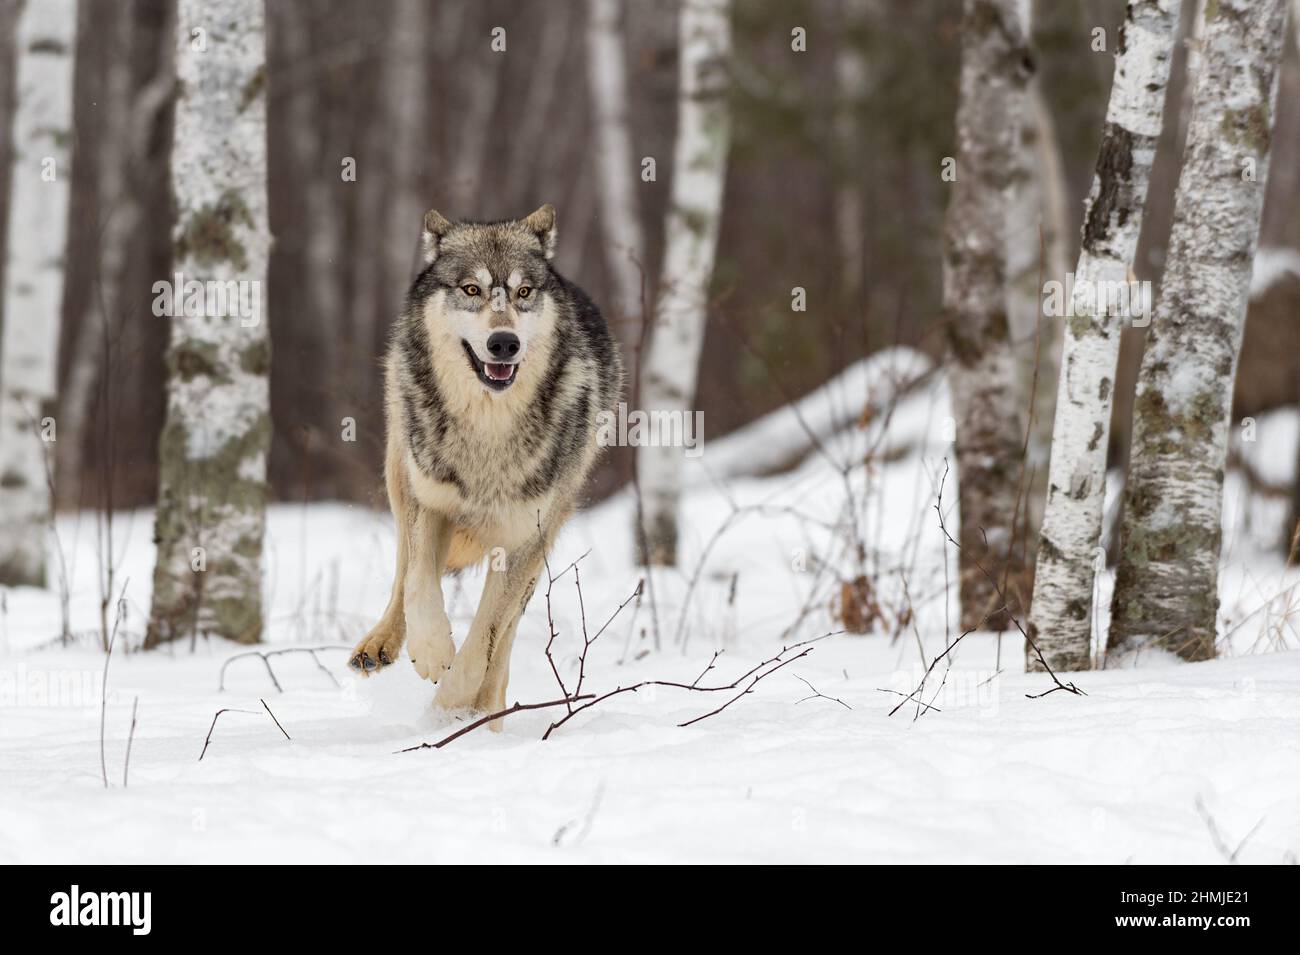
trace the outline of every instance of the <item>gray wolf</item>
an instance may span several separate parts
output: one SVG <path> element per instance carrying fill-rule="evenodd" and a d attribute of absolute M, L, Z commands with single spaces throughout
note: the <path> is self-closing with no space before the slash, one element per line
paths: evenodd
<path fill-rule="evenodd" d="M 397 531 L 397 569 L 388 606 L 379 622 L 355 648 L 349 664 L 367 677 L 397 660 L 404 642 L 417 673 L 438 685 L 434 702 L 444 709 L 504 710 L 510 656 L 518 621 L 532 594 L 554 538 L 570 514 L 598 452 L 598 419 L 620 399 L 623 382 L 622 359 L 603 319 L 587 295 L 552 267 L 557 238 L 554 208 L 548 203 L 524 219 L 494 222 L 451 222 L 435 211 L 426 213 L 422 237 L 423 265 L 394 328 L 385 363 L 386 448 L 385 480 Z M 484 589 L 466 640 L 457 653 L 440 585 L 445 572 L 475 565 L 489 559 Z"/>

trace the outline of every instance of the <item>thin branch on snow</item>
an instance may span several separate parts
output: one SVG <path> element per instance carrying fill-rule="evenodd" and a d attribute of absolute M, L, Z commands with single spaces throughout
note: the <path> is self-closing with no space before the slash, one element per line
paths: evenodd
<path fill-rule="evenodd" d="M 132 745 L 137 722 L 137 716 L 139 696 L 134 697 L 131 722 L 128 738 L 124 761 L 123 780 L 123 787 L 128 788 L 129 764 Z"/>
<path fill-rule="evenodd" d="M 817 699 L 823 699 L 837 703 L 847 709 L 852 710 L 852 707 L 841 699 L 823 694 L 810 682 L 794 673 L 793 676 L 808 687 L 812 695 L 808 696 L 796 701 L 796 705 L 809 701 Z"/>
<path fill-rule="evenodd" d="M 235 708 L 221 708 L 215 713 L 198 760 L 202 760 L 210 744 L 215 727 L 220 716 L 225 713 L 232 712 L 255 715 L 261 715 L 261 711 Z M 260 700 L 266 712 L 272 719 L 277 727 L 287 740 L 291 739 L 264 701 Z"/>
<path fill-rule="evenodd" d="M 1003 606 L 992 609 L 980 620 L 976 626 L 966 629 L 939 654 L 934 658 L 925 670 L 917 687 L 907 694 L 901 694 L 905 698 L 891 710 L 888 715 L 893 716 L 906 702 L 915 701 L 924 709 L 918 710 L 918 714 L 931 710 L 940 711 L 936 706 L 922 702 L 921 697 L 928 680 L 938 664 L 948 658 L 966 636 L 978 629 L 994 614 L 999 613 L 1007 608 Z M 946 681 L 947 670 L 945 670 L 944 679 Z"/>
<path fill-rule="evenodd" d="M 1036 694 L 1026 694 L 1026 698 L 1037 699 L 1062 689 L 1074 695 L 1087 695 L 1073 683 L 1063 683 L 1057 676 L 1046 660 L 1035 641 L 1029 636 L 1018 617 L 1012 610 L 1004 588 L 977 558 L 974 562 L 976 568 L 984 575 L 1007 610 L 1008 617 L 1026 641 L 1046 672 L 1054 682 L 1054 687 L 1042 693 Z M 949 472 L 949 464 L 945 457 L 945 469 L 941 482 L 935 507 L 941 530 L 947 540 L 959 549 L 961 545 L 954 540 L 946 527 L 942 510 L 942 497 L 943 487 Z"/>
<path fill-rule="evenodd" d="M 119 597 L 113 627 L 107 643 L 101 686 L 100 752 L 101 760 L 101 770 L 104 788 L 109 788 L 106 765 L 105 744 L 105 734 L 107 695 L 107 683 L 109 664 L 125 605 L 124 597 L 129 578 L 124 581 Z"/>
<path fill-rule="evenodd" d="M 561 706 L 569 706 L 573 703 L 593 697 L 589 694 L 581 697 L 566 696 L 562 698 L 544 702 L 527 704 L 517 703 L 503 710 L 488 714 L 472 722 L 434 743 L 422 743 L 396 751 L 402 753 L 426 749 L 434 749 L 441 748 L 468 733 L 497 719 L 519 712 Z"/>
<path fill-rule="evenodd" d="M 478 728 L 515 713 L 529 710 L 565 707 L 566 713 L 549 725 L 541 738 L 546 741 L 557 730 L 580 713 L 611 698 L 650 687 L 666 687 L 690 692 L 711 693 L 738 690 L 736 694 L 714 709 L 678 724 L 684 728 L 721 713 L 742 697 L 752 692 L 757 684 L 767 677 L 811 652 L 812 644 L 844 631 L 836 631 L 781 648 L 779 652 L 755 665 L 727 684 L 702 685 L 703 679 L 714 669 L 721 651 L 716 651 L 702 672 L 689 683 L 666 680 L 644 680 L 598 694 L 580 692 L 587 677 L 586 657 L 591 648 L 624 608 L 640 594 L 645 581 L 640 579 L 634 592 L 620 604 L 596 633 L 588 638 L 584 603 L 577 567 L 581 557 L 556 577 L 547 568 L 549 584 L 545 595 L 550 633 L 544 652 L 562 693 L 560 698 L 532 704 L 517 703 L 502 710 L 487 714 L 435 742 L 420 744 L 397 751 L 403 753 L 426 749 L 438 749 Z M 574 690 L 570 692 L 555 663 L 552 648 L 556 635 L 550 603 L 550 586 L 570 569 L 575 569 L 575 584 L 579 593 L 579 603 L 584 644 L 579 655 L 579 678 Z"/>
<path fill-rule="evenodd" d="M 259 703 L 260 701 L 265 709 L 287 740 L 291 740 L 292 739 L 285 729 L 266 703 L 264 699 L 259 698 Z"/>
<path fill-rule="evenodd" d="M 941 711 L 932 704 L 943 688 L 952 665 L 952 653 L 969 634 L 979 629 L 994 615 L 1005 612 L 1037 656 L 1055 685 L 1042 693 L 1025 695 L 1031 699 L 1038 699 L 1057 691 L 1064 690 L 1075 695 L 1087 695 L 1073 683 L 1063 683 L 1044 659 L 1035 642 L 1029 637 L 1007 599 L 1004 587 L 976 558 L 974 565 L 989 581 L 1002 605 L 989 609 L 975 625 L 966 629 L 947 645 L 926 667 L 918 684 L 910 693 L 902 694 L 903 698 L 887 715 L 892 716 L 908 702 L 918 703 L 913 720 L 930 711 Z M 943 510 L 943 493 L 950 466 L 945 457 L 945 467 L 939 483 L 934 507 L 945 542 L 960 549 L 960 545 L 948 531 Z M 937 666 L 946 660 L 946 665 L 938 688 L 928 704 L 922 699 L 926 686 Z"/>
<path fill-rule="evenodd" d="M 294 647 L 271 650 L 252 650 L 234 654 L 223 663 L 220 671 L 218 692 L 225 692 L 224 682 L 226 671 L 230 664 L 237 660 L 252 657 L 256 657 L 262 660 L 273 685 L 278 692 L 284 691 L 271 665 L 269 657 L 297 653 L 308 653 L 317 667 L 328 676 L 336 687 L 340 686 L 336 677 L 321 661 L 317 656 L 317 651 L 338 649 L 351 650 L 349 645 L 321 645 L 313 647 Z"/>
<path fill-rule="evenodd" d="M 910 694 L 905 694 L 901 691 L 883 687 L 876 687 L 877 691 L 905 697 L 904 702 L 913 698 L 916 692 L 915 690 Z M 933 710 L 936 712 L 942 712 L 941 708 L 926 703 L 917 699 L 918 705 L 926 711 Z"/>

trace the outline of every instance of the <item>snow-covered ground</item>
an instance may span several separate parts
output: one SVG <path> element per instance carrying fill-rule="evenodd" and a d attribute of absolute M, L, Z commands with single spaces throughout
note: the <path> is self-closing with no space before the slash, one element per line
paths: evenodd
<path fill-rule="evenodd" d="M 1248 863 L 1282 863 L 1300 852 L 1300 575 L 1286 572 L 1264 538 L 1280 526 L 1283 501 L 1247 501 L 1235 476 L 1229 477 L 1222 586 L 1223 657 L 1215 661 L 1071 675 L 1087 694 L 1026 698 L 1052 687 L 1047 676 L 1023 674 L 1020 639 L 981 633 L 965 638 L 931 680 L 921 717 L 912 704 L 888 715 L 947 641 L 945 618 L 955 622 L 955 554 L 945 550 L 933 507 L 943 466 L 946 399 L 938 382 L 907 397 L 894 413 L 868 484 L 860 474 L 846 484 L 833 465 L 878 435 L 842 432 L 791 474 L 711 482 L 707 448 L 685 503 L 682 572 L 655 579 L 656 607 L 629 605 L 589 652 L 585 688 L 598 692 L 650 678 L 690 682 L 723 650 L 705 684 L 725 684 L 782 647 L 836 629 L 822 559 L 844 564 L 834 525 L 851 490 L 885 622 L 870 636 L 829 636 L 716 716 L 679 728 L 735 695 L 656 688 L 616 697 L 575 718 L 544 743 L 539 737 L 559 711 L 516 713 L 499 735 L 479 729 L 438 750 L 395 753 L 464 725 L 431 709 L 432 690 L 404 661 L 367 681 L 347 671 L 345 649 L 320 650 L 324 673 L 307 653 L 273 657 L 279 692 L 256 657 L 235 660 L 218 691 L 222 663 L 245 648 L 204 640 L 153 653 L 129 652 L 142 631 L 152 567 L 151 514 L 119 513 L 114 524 L 117 588 L 126 580 L 127 611 L 107 675 L 104 790 L 99 739 L 104 654 L 96 649 L 99 595 L 94 514 L 67 515 L 58 524 L 71 578 L 73 646 L 59 646 L 60 601 L 54 592 L 10 590 L 0 611 L 0 862 L 565 861 L 1222 862 L 1215 836 Z M 383 610 L 394 558 L 389 516 L 346 505 L 275 506 L 268 534 L 269 649 L 352 644 Z M 631 499 L 620 495 L 574 518 L 550 559 L 556 575 L 577 557 L 590 633 L 632 593 L 639 577 L 631 559 Z M 546 655 L 546 603 L 540 586 L 516 642 L 509 699 L 533 703 L 559 695 Z M 571 686 L 577 675 L 582 625 L 571 571 L 553 586 L 557 666 Z M 458 639 L 465 634 L 481 577 L 449 585 Z M 893 637 L 905 580 L 916 620 Z M 139 698 L 127 787 L 122 782 L 133 704 Z M 955 531 L 955 477 L 949 476 L 943 503 Z M 238 709 L 221 717 L 201 762 L 204 740 L 218 708 Z M 264 700 L 292 739 L 287 741 L 258 701 Z M 778 442 L 787 428 L 753 432 Z"/>

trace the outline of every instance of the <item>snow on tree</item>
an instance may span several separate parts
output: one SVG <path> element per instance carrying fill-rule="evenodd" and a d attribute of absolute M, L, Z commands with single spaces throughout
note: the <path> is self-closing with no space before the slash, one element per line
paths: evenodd
<path fill-rule="evenodd" d="M 1135 403 L 1133 441 L 1107 655 L 1108 664 L 1127 662 L 1140 652 L 1164 649 L 1192 661 L 1215 656 L 1218 568 L 1222 532 L 1221 509 L 1233 386 L 1243 331 L 1266 182 L 1279 63 L 1285 36 L 1287 0 L 1214 0 L 1206 5 L 1201 67 L 1194 92 L 1193 111 L 1176 198 L 1167 265 L 1142 360 Z"/>
<path fill-rule="evenodd" d="M 637 196 L 639 173 L 632 150 L 627 75 L 622 32 L 619 25 L 620 6 L 616 0 L 588 0 L 586 41 L 589 91 L 592 98 L 595 146 L 596 183 L 607 257 L 614 295 L 611 319 L 620 322 L 641 314 L 641 270 L 638 262 L 644 264 L 645 244 Z M 620 337 L 635 339 L 635 332 L 624 333 L 619 324 Z"/>
<path fill-rule="evenodd" d="M 1018 613 L 1023 570 L 1014 536 L 1018 514 L 1018 486 L 1025 435 L 1009 321 L 1005 242 L 1010 213 L 1010 194 L 1017 168 L 1026 85 L 1032 73 L 1023 7 L 1014 0 L 965 0 L 961 30 L 962 58 L 956 127 L 958 147 L 946 221 L 943 292 L 946 328 L 953 360 L 950 372 L 960 507 L 960 597 L 962 626 L 1004 629 L 1010 621 L 995 588 L 976 562 L 1005 584 L 1011 612 Z"/>
<path fill-rule="evenodd" d="M 56 389 L 56 364 L 61 317 L 70 181 L 70 156 L 76 4 L 71 0 L 43 0 L 22 5 L 15 35 L 17 63 L 3 315 L 3 333 L 0 339 L 0 583 L 45 585 L 46 528 L 51 512 L 48 460 L 58 425 L 47 418 Z"/>
<path fill-rule="evenodd" d="M 730 119 L 727 99 L 731 36 L 729 0 L 685 0 L 679 16 L 679 79 L 677 128 L 670 199 L 666 220 L 666 246 L 653 332 L 644 365 L 641 401 L 648 412 L 688 415 L 694 401 L 700 355 L 706 326 L 708 297 L 721 215 L 730 133 Z M 642 446 L 637 449 L 637 465 L 642 504 L 639 557 L 654 565 L 673 565 L 676 561 L 683 447 Z"/>
<path fill-rule="evenodd" d="M 167 414 L 160 440 L 160 484 L 155 533 L 158 549 L 146 646 L 196 633 L 217 635 L 241 642 L 257 642 L 263 628 L 261 587 L 266 485 L 266 458 L 270 434 L 269 391 L 270 339 L 262 306 L 270 240 L 267 216 L 264 7 L 262 0 L 180 0 L 177 24 L 177 68 L 179 84 L 172 161 L 172 182 L 177 215 L 175 269 L 183 278 L 184 312 L 171 317 L 167 365 Z"/>
<path fill-rule="evenodd" d="M 1112 87 L 1090 195 L 1085 210 L 1081 249 L 1074 275 L 1072 314 L 1064 318 L 1065 334 L 1050 457 L 1046 503 L 1038 544 L 1029 632 L 1052 669 L 1090 669 L 1094 571 L 1102 524 L 1106 461 L 1114 379 L 1124 316 L 1107 307 L 1095 290 L 1128 285 L 1141 227 L 1152 165 L 1161 130 L 1181 0 L 1130 0 L 1118 42 Z M 1029 669 L 1041 669 L 1036 655 L 1028 655 Z"/>

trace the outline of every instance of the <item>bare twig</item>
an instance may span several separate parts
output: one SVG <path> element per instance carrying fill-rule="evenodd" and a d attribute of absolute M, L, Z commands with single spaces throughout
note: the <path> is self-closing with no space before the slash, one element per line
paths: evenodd
<path fill-rule="evenodd" d="M 107 680 L 112 651 L 123 613 L 125 589 L 129 583 L 129 577 L 124 582 L 119 597 L 113 627 L 106 644 L 106 650 L 101 687 L 100 753 L 101 757 L 101 770 L 104 788 L 109 788 L 106 765 L 105 744 L 105 734 L 107 695 Z"/>
<path fill-rule="evenodd" d="M 752 678 L 749 684 L 736 695 L 715 709 L 685 722 L 678 724 L 679 728 L 689 726 L 722 712 L 742 697 L 752 692 L 754 688 L 760 681 L 774 672 L 809 654 L 813 648 L 809 647 L 790 659 L 782 660 L 770 669 L 756 674 Z M 719 689 L 695 687 L 694 689 L 700 690 Z M 785 653 L 785 647 L 781 652 Z"/>
<path fill-rule="evenodd" d="M 894 694 L 905 698 L 904 702 L 912 698 L 917 691 L 915 690 L 910 694 L 905 694 L 901 691 L 882 687 L 876 687 L 877 691 Z M 919 705 L 926 711 L 933 710 L 936 712 L 943 712 L 940 708 L 934 706 L 918 699 Z"/>
<path fill-rule="evenodd" d="M 210 744 L 215 727 L 220 716 L 228 712 L 234 712 L 255 715 L 261 715 L 261 711 L 235 708 L 223 708 L 216 711 L 203 745 L 200 755 L 198 759 L 202 760 Z M 260 700 L 267 714 L 271 716 L 277 727 L 287 740 L 291 739 L 264 701 Z"/>
<path fill-rule="evenodd" d="M 229 712 L 237 712 L 249 714 L 258 715 L 258 711 L 229 708 L 221 708 L 215 713 L 199 757 L 199 762 L 203 759 L 211 740 L 218 718 L 223 714 Z"/>
<path fill-rule="evenodd" d="M 317 652 L 323 650 L 349 650 L 353 647 L 341 645 L 323 645 L 311 647 L 293 647 L 270 650 L 251 650 L 233 654 L 223 663 L 219 675 L 219 692 L 224 692 L 224 680 L 228 666 L 237 660 L 252 657 L 262 659 L 272 683 L 278 692 L 284 692 L 271 665 L 269 657 L 297 653 L 308 653 L 317 667 L 329 677 L 336 687 L 339 685 L 337 678 L 319 659 Z"/>
<path fill-rule="evenodd" d="M 470 723 L 453 733 L 434 743 L 423 743 L 397 751 L 403 753 L 419 750 L 441 748 L 458 738 L 476 729 L 493 721 L 518 712 L 554 707 L 563 705 L 568 706 L 577 701 L 590 699 L 591 695 L 572 697 L 567 695 L 561 699 L 529 704 L 517 703 L 503 710 L 488 714 Z"/>
<path fill-rule="evenodd" d="M 261 702 L 266 711 L 270 716 L 287 740 L 291 740 L 291 738 L 278 719 L 270 709 L 265 700 L 259 698 L 259 702 Z"/>
<path fill-rule="evenodd" d="M 678 727 L 686 727 L 722 712 L 753 689 L 760 681 L 811 652 L 812 644 L 844 631 L 835 631 L 788 646 L 783 646 L 778 653 L 758 663 L 729 683 L 706 686 L 700 685 L 703 678 L 714 669 L 719 652 L 715 653 L 703 671 L 690 683 L 665 680 L 647 680 L 615 688 L 602 694 L 570 694 L 566 689 L 560 698 L 532 704 L 517 703 L 505 709 L 484 715 L 436 742 L 420 744 L 397 751 L 402 753 L 425 749 L 438 749 L 476 729 L 512 714 L 528 710 L 565 707 L 566 714 L 550 724 L 542 736 L 543 741 L 578 714 L 608 699 L 627 693 L 634 693 L 646 687 L 663 687 L 692 692 L 712 693 L 740 689 L 737 694 L 715 709 L 681 723 Z M 623 602 L 601 629 L 585 644 L 582 652 L 584 656 L 622 608 L 636 596 L 636 592 Z M 556 671 L 557 680 L 563 689 L 564 684 Z M 796 655 L 787 656 L 792 650 L 801 650 Z"/>
<path fill-rule="evenodd" d="M 1055 685 L 1045 692 L 1038 694 L 1026 694 L 1027 698 L 1038 699 L 1062 689 L 1074 695 L 1087 695 L 1073 683 L 1064 683 L 1059 679 L 1042 654 L 1036 642 L 1028 634 L 1013 610 L 1003 587 L 978 559 L 974 559 L 975 566 L 990 583 L 1012 622 L 1030 647 Z M 949 470 L 948 462 L 945 457 L 945 469 L 940 485 L 937 502 L 935 506 L 941 530 L 947 540 L 960 550 L 961 546 L 950 534 L 944 521 L 942 509 L 942 492 Z"/>
<path fill-rule="evenodd" d="M 137 714 L 139 698 L 137 694 L 133 702 L 132 715 L 125 756 L 123 775 L 123 787 L 127 788 L 128 784 L 129 770 L 129 763 L 134 734 L 137 723 Z"/>
<path fill-rule="evenodd" d="M 808 696 L 796 701 L 796 705 L 812 700 L 819 699 L 823 699 L 837 703 L 847 709 L 852 710 L 852 707 L 841 699 L 823 694 L 810 682 L 794 673 L 793 676 L 808 687 L 812 695 Z"/>

